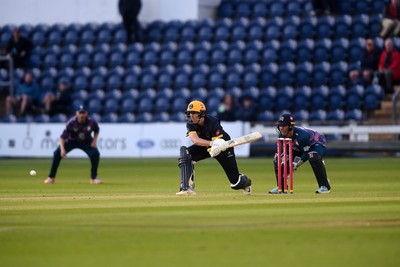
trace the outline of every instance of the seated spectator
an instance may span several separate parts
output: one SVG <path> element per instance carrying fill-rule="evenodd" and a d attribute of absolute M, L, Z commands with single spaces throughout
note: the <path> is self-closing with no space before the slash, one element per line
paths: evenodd
<path fill-rule="evenodd" d="M 33 80 L 33 75 L 29 72 L 25 72 L 24 79 L 23 83 L 18 86 L 15 96 L 10 96 L 12 95 L 6 97 L 6 115 L 14 114 L 14 108 L 19 107 L 19 114 L 15 114 L 21 116 L 26 114 L 29 109 L 31 110 L 35 107 L 39 100 L 40 96 L 40 91 L 38 86 Z"/>
<path fill-rule="evenodd" d="M 394 49 L 392 40 L 388 38 L 385 42 L 385 50 L 381 54 L 379 62 L 378 71 L 378 77 L 380 85 L 384 88 L 386 93 L 394 93 L 394 83 L 400 82 L 400 53 Z"/>
<path fill-rule="evenodd" d="M 367 39 L 363 58 L 361 61 L 361 70 L 354 69 L 349 72 L 349 77 L 351 82 L 363 85 L 371 85 L 374 75 L 378 68 L 378 65 L 381 52 L 377 47 L 376 48 L 372 39 Z"/>
<path fill-rule="evenodd" d="M 12 57 L 15 69 L 16 68 L 27 68 L 28 66 L 28 62 L 31 50 L 32 50 L 33 46 L 31 41 L 25 37 L 21 36 L 20 33 L 19 29 L 15 28 L 13 31 L 13 34 L 6 48 L 6 52 L 8 56 Z"/>
<path fill-rule="evenodd" d="M 392 36 L 400 36 L 400 1 L 398 0 L 390 0 L 385 6 L 383 11 L 382 28 L 380 35 L 382 38 L 386 38 Z"/>
<path fill-rule="evenodd" d="M 236 121 L 236 107 L 235 100 L 233 95 L 228 93 L 228 94 L 225 95 L 223 101 L 220 105 L 218 109 L 218 118 L 222 121 Z"/>
<path fill-rule="evenodd" d="M 251 122 L 256 121 L 257 115 L 256 110 L 256 106 L 254 102 L 252 97 L 248 95 L 244 95 L 241 100 L 241 105 L 238 110 L 237 115 L 237 119 L 243 121 L 247 121 Z"/>
<path fill-rule="evenodd" d="M 64 80 L 63 80 L 59 83 L 59 87 L 57 92 L 50 92 L 46 93 L 44 97 L 43 102 L 45 109 L 45 110 L 49 115 L 53 115 L 61 113 L 69 116 L 70 112 L 72 97 L 71 90 L 69 89 L 68 82 Z"/>

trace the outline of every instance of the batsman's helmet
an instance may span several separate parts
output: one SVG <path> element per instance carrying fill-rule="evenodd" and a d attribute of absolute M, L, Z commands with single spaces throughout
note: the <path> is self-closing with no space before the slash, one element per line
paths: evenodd
<path fill-rule="evenodd" d="M 280 126 L 288 125 L 289 126 L 289 130 L 292 130 L 295 124 L 295 122 L 293 116 L 293 115 L 287 113 L 280 115 L 280 116 L 277 123 L 275 124 L 279 127 Z"/>
<path fill-rule="evenodd" d="M 187 109 L 186 110 L 186 116 L 189 117 L 191 116 L 189 115 L 191 112 L 195 112 L 199 113 L 199 118 L 204 117 L 206 113 L 206 107 L 204 103 L 200 101 L 196 100 L 189 102 Z"/>

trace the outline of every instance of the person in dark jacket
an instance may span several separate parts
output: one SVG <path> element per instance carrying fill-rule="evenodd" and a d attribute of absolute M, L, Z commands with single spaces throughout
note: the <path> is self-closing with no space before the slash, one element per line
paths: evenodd
<path fill-rule="evenodd" d="M 140 23 L 138 20 L 138 16 L 142 6 L 141 0 L 120 0 L 118 5 L 119 9 L 120 16 L 121 15 L 123 20 L 123 24 L 127 34 L 127 42 L 132 43 L 133 41 L 140 42 L 142 39 L 142 31 Z"/>
<path fill-rule="evenodd" d="M 27 68 L 28 66 L 30 53 L 33 47 L 32 43 L 29 39 L 25 37 L 20 35 L 20 31 L 17 28 L 13 30 L 13 34 L 7 45 L 6 50 L 7 55 L 11 57 L 12 57 L 15 69 L 16 68 Z"/>

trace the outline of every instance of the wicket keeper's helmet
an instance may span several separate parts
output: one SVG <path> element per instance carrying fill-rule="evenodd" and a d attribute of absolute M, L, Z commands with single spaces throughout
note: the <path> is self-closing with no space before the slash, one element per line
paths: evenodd
<path fill-rule="evenodd" d="M 293 115 L 287 113 L 280 115 L 280 116 L 277 123 L 275 124 L 279 127 L 280 126 L 288 125 L 289 126 L 289 130 L 293 129 L 294 125 L 295 125 L 295 121 L 294 120 Z"/>

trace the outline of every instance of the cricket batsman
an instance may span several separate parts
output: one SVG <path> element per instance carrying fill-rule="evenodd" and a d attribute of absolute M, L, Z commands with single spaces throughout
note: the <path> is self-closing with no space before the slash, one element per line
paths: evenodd
<path fill-rule="evenodd" d="M 325 194 L 330 193 L 331 188 L 327 176 L 325 165 L 323 159 L 326 149 L 326 141 L 325 137 L 316 131 L 305 127 L 295 126 L 295 122 L 293 116 L 290 114 L 282 114 L 276 124 L 279 135 L 279 138 L 291 138 L 293 145 L 293 171 L 296 171 L 304 162 L 309 161 L 317 181 L 319 187 L 315 193 L 320 194 Z M 274 157 L 274 167 L 276 179 L 277 181 L 278 173 L 278 156 L 283 156 L 276 153 Z M 269 191 L 269 194 L 278 194 L 278 186 Z"/>
<path fill-rule="evenodd" d="M 231 139 L 229 135 L 223 129 L 218 119 L 206 114 L 206 106 L 200 101 L 195 100 L 189 103 L 186 111 L 187 125 L 187 135 L 194 144 L 188 147 L 180 146 L 180 155 L 178 161 L 178 165 L 180 169 L 180 192 L 175 194 L 179 196 L 191 196 L 196 195 L 194 181 L 194 163 L 201 160 L 211 157 L 215 158 L 224 170 L 233 190 L 243 190 L 244 194 L 251 194 L 251 181 L 246 175 L 239 173 L 234 151 L 234 147 L 229 147 L 226 141 Z"/>

